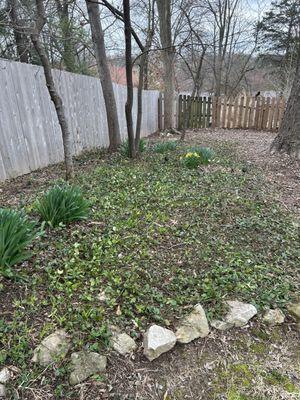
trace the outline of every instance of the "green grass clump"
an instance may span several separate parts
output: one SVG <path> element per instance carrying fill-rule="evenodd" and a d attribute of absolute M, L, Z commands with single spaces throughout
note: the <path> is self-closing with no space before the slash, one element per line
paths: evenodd
<path fill-rule="evenodd" d="M 66 225 L 74 221 L 86 219 L 88 215 L 89 205 L 82 195 L 81 190 L 77 187 L 66 185 L 61 186 L 57 185 L 52 188 L 40 199 L 36 202 L 35 207 L 40 216 L 42 221 L 44 221 L 52 227 L 56 227 L 60 224 L 64 224 Z"/>
<path fill-rule="evenodd" d="M 130 157 L 130 152 L 129 143 L 128 139 L 123 142 L 122 143 L 120 147 L 120 152 L 122 156 L 126 157 Z M 139 147 L 138 151 L 139 153 L 143 153 L 146 149 L 146 142 L 144 139 L 140 139 L 139 143 Z"/>
<path fill-rule="evenodd" d="M 166 142 L 162 142 L 156 143 L 153 147 L 153 152 L 161 154 L 166 153 L 170 151 L 175 151 L 178 146 L 178 142 L 176 141 L 164 141 Z"/>
<path fill-rule="evenodd" d="M 31 243 L 35 236 L 34 223 L 28 220 L 27 216 L 22 212 L 1 208 L 0 211 L 0 270 L 3 275 L 12 275 L 10 268 L 14 265 L 29 258 L 30 254 L 26 249 L 29 244 Z"/>

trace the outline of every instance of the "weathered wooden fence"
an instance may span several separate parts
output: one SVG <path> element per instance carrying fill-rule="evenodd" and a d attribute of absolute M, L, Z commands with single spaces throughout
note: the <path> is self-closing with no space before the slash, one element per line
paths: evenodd
<path fill-rule="evenodd" d="M 282 98 L 259 97 L 242 97 L 234 99 L 223 97 L 214 97 L 212 100 L 212 116 L 211 123 L 212 127 L 226 128 L 231 129 L 235 128 L 240 129 L 269 130 L 277 130 L 280 126 L 285 106 L 285 100 Z"/>
<path fill-rule="evenodd" d="M 180 95 L 178 101 L 178 129 L 187 128 L 202 128 L 209 127 L 211 123 L 212 101 L 211 97 L 193 97 L 184 95 Z"/>
<path fill-rule="evenodd" d="M 214 127 L 233 129 L 276 130 L 280 127 L 280 125 L 285 107 L 285 101 L 283 98 L 245 97 L 241 97 L 234 99 L 223 97 L 194 97 L 183 95 L 178 96 L 178 108 L 177 112 L 178 118 L 178 128 L 201 128 Z"/>
<path fill-rule="evenodd" d="M 63 160 L 63 149 L 61 133 L 54 107 L 50 99 L 46 86 L 43 72 L 41 67 L 0 59 L 0 181 L 21 175 L 45 166 L 59 162 Z M 105 106 L 99 79 L 53 69 L 53 75 L 64 104 L 68 123 L 72 134 L 73 154 L 78 155 L 83 151 L 99 147 L 107 147 L 109 142 Z M 158 127 L 157 103 L 159 95 L 159 91 L 143 91 L 143 111 L 141 136 L 146 136 L 156 131 Z M 123 140 L 127 135 L 126 119 L 124 110 L 126 99 L 126 87 L 114 84 L 114 88 L 116 99 L 121 133 Z M 137 104 L 136 88 L 135 90 L 133 113 L 134 124 L 136 122 Z"/>

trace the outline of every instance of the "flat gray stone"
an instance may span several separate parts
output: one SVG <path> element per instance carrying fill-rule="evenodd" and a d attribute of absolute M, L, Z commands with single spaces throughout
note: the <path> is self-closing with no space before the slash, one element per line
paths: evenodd
<path fill-rule="evenodd" d="M 2 398 L 6 397 L 6 390 L 5 385 L 1 384 L 0 385 L 0 398 Z"/>
<path fill-rule="evenodd" d="M 3 384 L 7 382 L 11 379 L 11 375 L 10 370 L 6 367 L 5 367 L 1 369 L 0 374 L 0 383 Z"/>
<path fill-rule="evenodd" d="M 70 375 L 69 381 L 71 385 L 75 385 L 80 383 L 84 381 L 93 375 L 102 372 L 106 370 L 107 358 L 95 352 L 79 351 L 81 352 L 76 352 L 71 354 L 71 362 L 70 366 L 72 371 Z"/>
<path fill-rule="evenodd" d="M 202 306 L 199 304 L 195 306 L 193 311 L 187 316 L 183 319 L 181 323 L 177 329 L 175 334 L 178 342 L 181 343 L 188 343 L 198 338 L 202 338 L 206 337 L 209 333 L 209 327 L 205 312 Z"/>
<path fill-rule="evenodd" d="M 285 317 L 283 313 L 280 309 L 276 308 L 277 309 L 271 309 L 266 312 L 263 318 L 263 321 L 270 326 L 279 325 L 283 323 L 285 319 Z"/>
<path fill-rule="evenodd" d="M 292 316 L 297 320 L 300 320 L 300 303 L 291 303 L 287 305 L 287 309 Z"/>
<path fill-rule="evenodd" d="M 162 354 L 170 350 L 175 346 L 176 342 L 176 337 L 174 333 L 170 330 L 157 325 L 152 325 L 145 334 L 143 343 L 144 347 L 144 355 L 151 361 L 157 358 Z"/>
<path fill-rule="evenodd" d="M 65 357 L 69 349 L 71 344 L 69 335 L 67 334 L 65 330 L 61 329 L 54 332 L 44 339 L 38 347 L 34 350 L 34 354 L 32 360 L 32 361 L 41 365 L 46 366 L 57 361 Z"/>
<path fill-rule="evenodd" d="M 128 334 L 124 333 L 115 333 L 117 334 L 113 334 L 112 339 L 111 338 L 113 349 L 116 351 L 120 354 L 123 355 L 129 354 L 135 351 L 137 347 L 137 346 L 133 338 L 131 338 Z"/>

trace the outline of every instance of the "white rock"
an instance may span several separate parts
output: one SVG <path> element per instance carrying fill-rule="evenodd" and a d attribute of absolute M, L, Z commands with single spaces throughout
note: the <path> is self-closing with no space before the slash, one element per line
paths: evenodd
<path fill-rule="evenodd" d="M 53 363 L 57 360 L 64 358 L 70 348 L 70 339 L 68 335 L 65 330 L 57 330 L 44 339 L 38 347 L 34 350 L 34 354 L 32 360 L 33 362 L 38 363 L 43 366 L 46 366 Z"/>
<path fill-rule="evenodd" d="M 107 358 L 95 352 L 79 351 L 81 352 L 71 353 L 71 364 L 70 366 L 72 371 L 70 375 L 69 381 L 71 385 L 75 385 L 80 383 L 84 381 L 93 375 L 101 372 L 105 371 L 107 363 Z"/>
<path fill-rule="evenodd" d="M 277 308 L 278 309 L 271 309 L 266 312 L 263 318 L 263 321 L 269 325 L 271 326 L 278 325 L 283 323 L 285 319 L 285 317 L 281 310 Z"/>
<path fill-rule="evenodd" d="M 247 324 L 250 319 L 257 314 L 257 310 L 256 307 L 251 304 L 245 303 L 239 301 L 233 300 L 235 301 L 228 301 L 226 302 L 230 309 L 228 313 L 225 318 L 225 321 L 230 324 L 231 324 L 236 327 L 241 327 Z"/>
<path fill-rule="evenodd" d="M 212 327 L 218 330 L 224 331 L 225 330 L 229 329 L 233 327 L 233 325 L 227 322 L 220 320 L 212 320 L 210 323 Z"/>
<path fill-rule="evenodd" d="M 225 316 L 223 320 L 213 320 L 211 324 L 215 328 L 220 330 L 224 330 L 229 329 L 233 327 L 241 327 L 247 324 L 252 317 L 257 314 L 257 309 L 253 305 L 234 300 L 235 301 L 226 301 L 227 306 L 228 304 L 229 310 Z"/>
<path fill-rule="evenodd" d="M 1 369 L 0 374 L 0 383 L 3 384 L 7 382 L 11 379 L 11 375 L 10 371 L 7 367 L 3 367 L 5 368 Z"/>
<path fill-rule="evenodd" d="M 6 398 L 6 389 L 4 385 L 2 384 L 0 384 L 0 397 L 4 398 L 5 396 Z"/>
<path fill-rule="evenodd" d="M 157 325 L 152 325 L 145 334 L 143 343 L 144 347 L 144 355 L 151 361 L 155 359 L 164 353 L 168 351 L 174 347 L 176 343 L 176 337 L 174 333 L 170 330 Z"/>
<path fill-rule="evenodd" d="M 112 335 L 112 343 L 113 349 L 119 353 L 119 354 L 123 355 L 134 352 L 136 350 L 137 346 L 134 340 L 130 336 L 125 333 L 117 333 Z"/>
<path fill-rule="evenodd" d="M 200 338 L 206 337 L 209 333 L 209 328 L 208 323 L 205 312 L 202 306 L 199 304 L 194 307 L 194 309 L 188 316 L 184 318 L 179 326 L 176 331 L 176 337 L 178 342 L 183 343 L 188 343 L 196 339 L 202 337 Z"/>

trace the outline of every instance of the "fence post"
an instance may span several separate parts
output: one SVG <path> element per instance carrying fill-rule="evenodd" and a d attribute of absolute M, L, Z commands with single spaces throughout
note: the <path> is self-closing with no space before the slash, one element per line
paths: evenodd
<path fill-rule="evenodd" d="M 211 110 L 212 105 L 212 101 L 211 97 L 208 97 L 207 100 L 207 118 L 206 127 L 209 128 L 210 126 Z"/>
<path fill-rule="evenodd" d="M 240 105 L 238 115 L 238 128 L 242 128 L 243 117 L 244 107 L 243 109 L 244 105 L 244 97 L 241 97 L 240 101 Z"/>
<path fill-rule="evenodd" d="M 158 130 L 161 131 L 163 130 L 162 123 L 162 94 L 160 91 L 158 101 Z"/>
<path fill-rule="evenodd" d="M 217 100 L 216 96 L 213 96 L 212 101 L 212 128 L 215 128 L 216 126 L 216 116 L 217 104 Z"/>
<path fill-rule="evenodd" d="M 182 128 L 182 95 L 179 95 L 178 100 L 178 129 L 181 130 Z"/>

